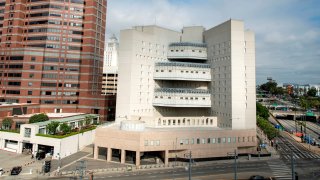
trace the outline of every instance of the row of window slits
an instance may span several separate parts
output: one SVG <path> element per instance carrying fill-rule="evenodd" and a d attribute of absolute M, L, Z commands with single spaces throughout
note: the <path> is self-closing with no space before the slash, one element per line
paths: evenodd
<path fill-rule="evenodd" d="M 54 1 L 63 2 L 67 2 L 68 3 L 69 2 L 79 4 L 84 4 L 84 0 L 56 0 Z M 36 2 L 45 1 L 47 0 L 30 0 L 27 2 Z"/>
<path fill-rule="evenodd" d="M 43 5 L 32 6 L 28 9 L 32 10 L 43 9 L 51 8 L 55 9 L 59 9 L 63 10 L 62 9 L 74 11 L 80 12 L 84 12 L 82 11 L 85 9 L 81 8 L 74 7 L 62 6 L 50 4 L 47 4 Z"/>
<path fill-rule="evenodd" d="M 25 34 L 27 32 L 31 33 L 44 32 L 59 33 L 63 32 L 64 34 L 68 33 L 69 34 L 79 35 L 83 35 L 83 32 L 82 31 L 70 30 L 67 31 L 67 30 L 56 29 L 52 28 L 36 28 L 38 29 L 33 29 L 25 30 Z M 30 25 L 45 24 L 54 24 L 55 22 L 48 20 L 50 21 L 46 20 L 42 20 L 44 21 L 30 21 L 29 23 Z M 57 24 L 55 25 L 61 25 L 60 21 L 56 21 Z"/>
<path fill-rule="evenodd" d="M 31 14 L 29 15 L 28 13 L 27 18 L 28 16 L 31 17 L 44 17 L 48 16 L 59 17 L 63 17 L 63 14 L 54 13 L 44 12 L 40 12 L 42 13 L 37 13 Z M 78 15 L 74 15 L 73 14 L 69 15 L 69 18 L 78 19 L 83 19 L 83 16 Z M 68 17 L 68 15 L 65 15 L 65 17 Z"/>
<path fill-rule="evenodd" d="M 35 47 L 46 48 L 59 49 L 59 48 L 71 50 L 81 51 L 82 49 L 82 47 L 72 46 L 62 46 L 55 44 L 30 44 L 26 46 Z"/>
<path fill-rule="evenodd" d="M 78 64 L 81 63 L 81 60 L 77 59 L 67 59 L 59 58 L 61 59 L 57 58 L 45 57 L 44 60 L 44 62 L 59 62 L 64 63 L 62 62 L 70 63 L 74 63 Z M 24 57 L 22 56 L 12 56 L 8 57 L 1 57 L 0 60 L 15 60 L 20 61 L 24 59 Z"/>
<path fill-rule="evenodd" d="M 23 67 L 23 65 L 21 64 L 11 64 L 9 65 L 0 65 L 0 68 L 4 68 L 15 69 L 22 69 Z"/>
<path fill-rule="evenodd" d="M 31 41 L 39 41 L 43 40 L 56 41 L 60 41 L 62 39 L 63 41 L 74 42 L 80 42 L 81 44 L 82 40 L 83 39 L 71 38 L 62 38 L 55 36 L 34 36 L 30 37 L 24 39 L 26 40 Z"/>

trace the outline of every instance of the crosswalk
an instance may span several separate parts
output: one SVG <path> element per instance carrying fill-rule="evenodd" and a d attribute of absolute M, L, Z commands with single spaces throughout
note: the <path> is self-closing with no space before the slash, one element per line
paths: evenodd
<path fill-rule="evenodd" d="M 293 153 L 293 159 L 296 159 L 294 160 L 299 159 L 320 159 L 320 155 L 315 154 L 311 153 Z M 291 160 L 291 155 L 289 154 L 282 154 L 282 157 L 286 160 Z"/>
<path fill-rule="evenodd" d="M 280 160 L 275 160 L 273 161 L 268 161 L 268 165 L 272 172 L 274 177 L 278 180 L 291 180 L 292 178 L 292 173 L 290 168 Z"/>

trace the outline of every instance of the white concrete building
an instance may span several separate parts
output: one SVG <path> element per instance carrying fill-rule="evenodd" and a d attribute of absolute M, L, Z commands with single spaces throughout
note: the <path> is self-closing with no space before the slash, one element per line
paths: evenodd
<path fill-rule="evenodd" d="M 66 123 L 72 128 L 70 129 L 80 128 L 83 126 L 83 122 L 88 114 L 84 114 L 60 113 L 55 116 L 51 113 L 51 120 L 37 123 L 29 124 L 22 124 L 19 133 L 0 131 L 0 149 L 18 153 L 23 153 L 24 150 L 28 150 L 31 153 L 36 154 L 36 152 L 43 151 L 51 154 L 53 159 L 63 158 L 77 152 L 82 149 L 86 146 L 92 144 L 94 140 L 95 134 L 95 130 L 92 130 L 66 137 L 62 138 L 57 138 L 42 136 L 47 134 L 46 126 L 51 122 L 54 121 L 61 123 Z M 99 116 L 94 114 L 90 114 L 92 118 L 90 124 L 99 122 Z"/>
<path fill-rule="evenodd" d="M 104 153 L 108 161 L 118 149 L 121 155 L 120 162 L 125 162 L 127 150 L 135 152 L 136 164 L 140 166 L 140 159 L 146 151 L 158 152 L 166 165 L 169 159 L 177 155 L 181 157 L 188 151 L 192 151 L 193 158 L 207 158 L 225 156 L 227 152 L 232 152 L 235 148 L 240 153 L 251 153 L 255 151 L 256 141 L 255 58 L 255 41 L 253 32 L 245 30 L 243 22 L 236 20 L 230 20 L 208 30 L 201 26 L 185 27 L 179 32 L 156 26 L 138 26 L 121 31 L 119 51 L 119 79 L 117 96 L 116 123 L 111 126 L 97 130 L 95 142 L 95 158 Z M 116 134 L 117 141 L 114 140 Z"/>

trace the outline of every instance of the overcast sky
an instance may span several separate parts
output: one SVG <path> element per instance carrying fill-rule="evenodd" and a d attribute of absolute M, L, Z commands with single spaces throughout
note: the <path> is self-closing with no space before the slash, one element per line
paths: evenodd
<path fill-rule="evenodd" d="M 266 1 L 262 0 L 163 0 L 108 0 L 107 17 L 107 36 L 114 34 L 119 35 L 119 30 L 138 25 L 149 25 L 154 24 L 175 30 L 180 31 L 183 26 L 202 25 L 208 29 L 229 19 L 240 19 L 244 21 L 246 29 L 254 30 L 256 37 L 256 73 L 257 85 L 266 82 L 266 77 L 271 77 L 279 83 L 285 83 L 320 84 L 320 2 L 316 0 L 270 0 Z"/>

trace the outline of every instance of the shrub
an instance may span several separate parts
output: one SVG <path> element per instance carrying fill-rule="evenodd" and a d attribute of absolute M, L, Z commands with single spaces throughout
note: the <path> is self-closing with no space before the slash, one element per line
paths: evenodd
<path fill-rule="evenodd" d="M 59 127 L 59 122 L 53 121 L 51 122 L 46 126 L 47 132 L 48 134 L 52 134 L 52 135 L 56 133 L 57 129 L 58 125 Z"/>
<path fill-rule="evenodd" d="M 42 113 L 41 114 L 37 114 L 30 117 L 29 122 L 30 123 L 35 123 L 39 122 L 48 121 L 49 119 L 49 118 L 46 114 Z"/>
<path fill-rule="evenodd" d="M 71 128 L 67 123 L 63 123 L 61 124 L 60 125 L 60 131 L 64 133 L 62 134 L 67 134 L 71 132 Z"/>

